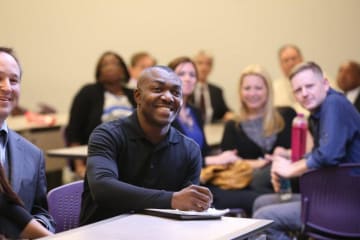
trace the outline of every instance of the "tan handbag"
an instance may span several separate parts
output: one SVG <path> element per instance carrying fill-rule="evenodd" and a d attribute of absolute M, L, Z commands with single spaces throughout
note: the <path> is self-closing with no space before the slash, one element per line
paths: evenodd
<path fill-rule="evenodd" d="M 233 189 L 241 189 L 249 185 L 252 180 L 253 174 L 253 170 L 249 163 L 239 160 L 232 164 L 226 165 L 212 165 L 204 167 L 201 172 L 200 179 L 201 183 L 205 184 L 206 183 L 210 183 L 221 188 L 226 190 Z"/>

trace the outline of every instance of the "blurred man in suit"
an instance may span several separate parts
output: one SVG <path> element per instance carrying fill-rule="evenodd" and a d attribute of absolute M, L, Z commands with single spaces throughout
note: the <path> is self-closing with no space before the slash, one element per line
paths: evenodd
<path fill-rule="evenodd" d="M 135 89 L 137 86 L 138 79 L 142 71 L 146 68 L 154 66 L 156 62 L 155 58 L 151 56 L 148 52 L 139 52 L 132 55 L 130 62 L 129 72 L 131 77 L 127 85 L 128 88 Z"/>
<path fill-rule="evenodd" d="M 278 51 L 278 57 L 280 66 L 283 73 L 283 77 L 275 80 L 273 84 L 275 93 L 275 106 L 291 106 L 299 113 L 303 113 L 306 117 L 310 114 L 308 110 L 302 107 L 296 100 L 294 96 L 289 78 L 292 69 L 297 65 L 303 62 L 304 58 L 302 53 L 299 47 L 293 44 L 284 44 Z M 325 72 L 324 74 L 329 82 L 330 86 L 336 90 L 338 90 L 338 87 L 336 83 L 333 79 L 329 78 Z"/>
<path fill-rule="evenodd" d="M 198 74 L 198 81 L 196 85 L 193 97 L 193 102 L 195 106 L 201 109 L 203 117 L 204 122 L 207 123 L 227 120 L 232 118 L 233 114 L 227 105 L 224 99 L 223 92 L 221 88 L 213 84 L 208 82 L 208 77 L 212 69 L 213 65 L 213 57 L 208 53 L 204 51 L 200 51 L 194 58 Z"/>
<path fill-rule="evenodd" d="M 340 66 L 337 77 L 337 82 L 340 89 L 344 91 L 344 93 L 350 102 L 354 104 L 354 105 L 360 113 L 360 64 L 354 61 L 347 61 Z"/>
<path fill-rule="evenodd" d="M 275 93 L 275 106 L 292 106 L 297 112 L 301 112 L 308 115 L 308 111 L 306 109 L 302 108 L 300 104 L 296 102 L 295 98 L 294 98 L 289 78 L 290 73 L 293 67 L 299 63 L 303 62 L 303 57 L 300 49 L 296 45 L 290 44 L 286 44 L 279 49 L 278 53 L 278 57 L 280 66 L 283 73 L 283 77 L 275 80 L 273 84 Z"/>

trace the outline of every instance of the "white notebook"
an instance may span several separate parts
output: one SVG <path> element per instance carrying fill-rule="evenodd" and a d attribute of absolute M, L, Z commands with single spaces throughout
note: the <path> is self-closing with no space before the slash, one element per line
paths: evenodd
<path fill-rule="evenodd" d="M 219 209 L 211 208 L 207 209 L 209 210 L 199 212 L 195 211 L 184 211 L 173 209 L 159 209 L 149 208 L 144 210 L 140 212 L 142 213 L 155 216 L 170 218 L 182 220 L 196 220 L 215 219 L 219 219 L 224 215 L 229 212 L 229 209 L 217 210 Z"/>

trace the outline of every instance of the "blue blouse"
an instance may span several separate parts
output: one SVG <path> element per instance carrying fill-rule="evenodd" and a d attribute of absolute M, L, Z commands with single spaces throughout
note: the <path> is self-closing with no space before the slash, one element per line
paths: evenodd
<path fill-rule="evenodd" d="M 184 135 L 194 140 L 200 147 L 200 149 L 203 149 L 205 145 L 205 136 L 204 136 L 201 128 L 196 120 L 195 115 L 195 114 L 191 108 L 187 108 L 187 110 L 190 118 L 191 116 L 192 120 L 192 124 L 191 126 L 184 122 L 178 117 L 177 116 L 177 121 L 178 121 L 183 131 Z"/>

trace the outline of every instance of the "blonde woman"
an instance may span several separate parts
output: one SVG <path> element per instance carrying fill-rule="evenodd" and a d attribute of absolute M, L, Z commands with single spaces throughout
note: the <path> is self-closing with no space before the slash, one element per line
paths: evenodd
<path fill-rule="evenodd" d="M 236 149 L 239 156 L 253 167 L 254 171 L 254 175 L 251 185 L 245 189 L 228 191 L 215 187 L 211 187 L 214 197 L 214 202 L 216 207 L 220 208 L 231 207 L 229 208 L 241 207 L 250 215 L 253 202 L 256 197 L 261 194 L 273 191 L 270 179 L 270 171 L 269 162 L 264 159 L 264 155 L 268 153 L 272 153 L 277 146 L 281 146 L 286 148 L 290 148 L 291 132 L 291 125 L 292 119 L 296 116 L 296 112 L 290 107 L 274 108 L 274 95 L 271 80 L 265 69 L 259 65 L 249 65 L 242 71 L 239 84 L 240 110 L 239 114 L 235 120 L 226 123 L 221 145 L 222 150 Z"/>

